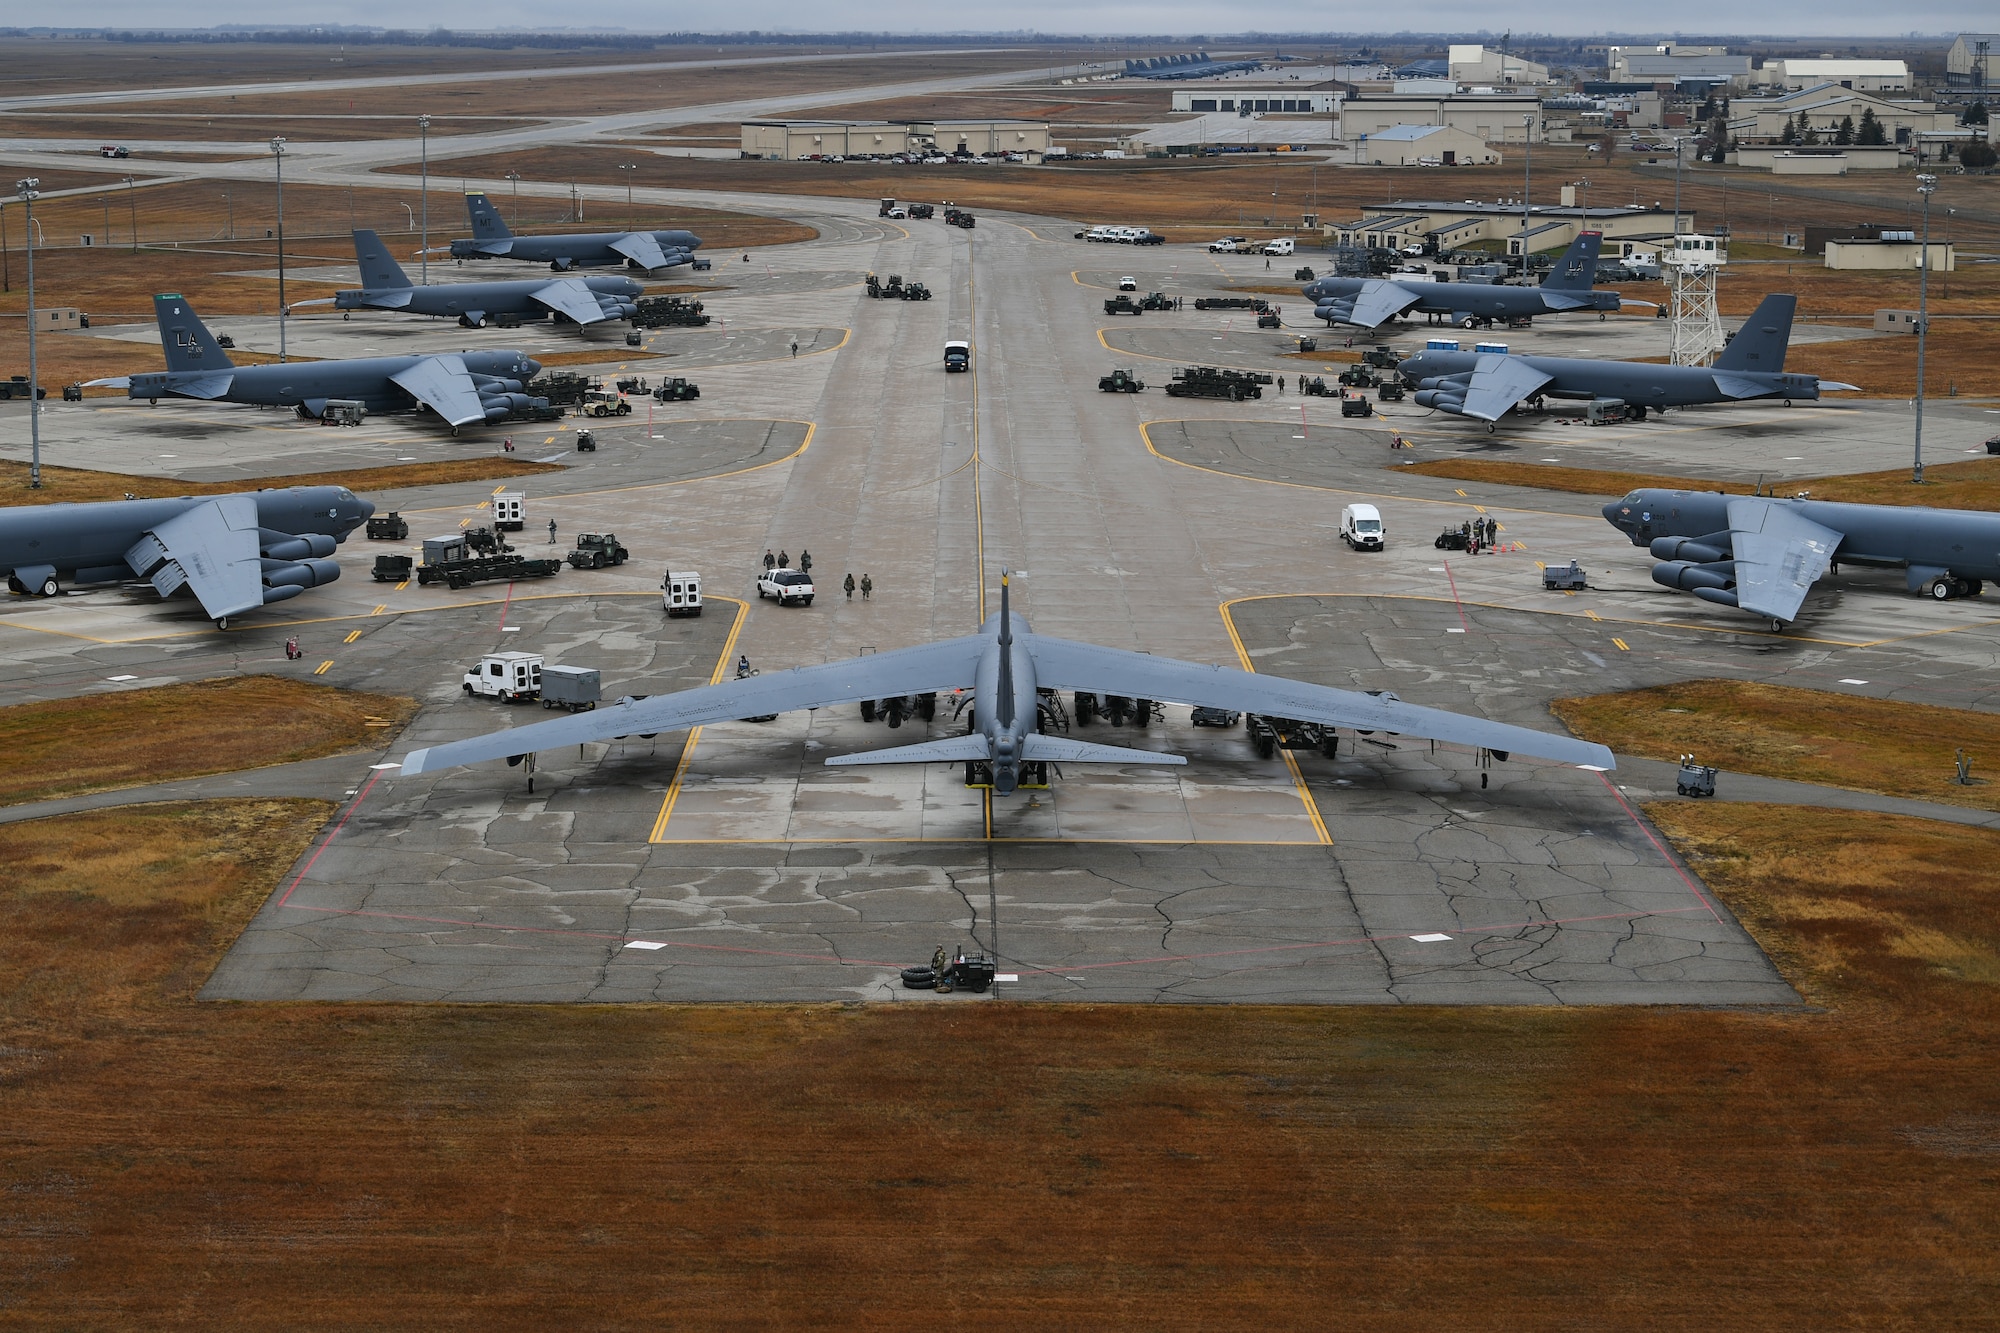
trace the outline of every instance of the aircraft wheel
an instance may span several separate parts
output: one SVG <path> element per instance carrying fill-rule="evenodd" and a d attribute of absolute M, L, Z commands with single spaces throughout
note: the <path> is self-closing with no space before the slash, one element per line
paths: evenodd
<path fill-rule="evenodd" d="M 219 630 L 228 630 L 230 623 L 230 617 L 220 617 L 215 620 L 215 627 Z"/>
<path fill-rule="evenodd" d="M 157 396 L 152 398 L 149 398 L 149 406 L 157 406 L 158 400 Z"/>
<path fill-rule="evenodd" d="M 860 714 L 863 721 L 870 724 L 876 720 L 876 713 L 874 701 L 870 699 L 865 699 L 860 702 Z"/>
<path fill-rule="evenodd" d="M 1485 427 L 1487 434 L 1494 434 L 1496 430 L 1495 423 L 1488 422 Z"/>
<path fill-rule="evenodd" d="M 43 581 L 39 589 L 39 595 L 45 597 L 56 597 L 60 591 L 57 580 L 52 576 Z"/>
<path fill-rule="evenodd" d="M 1782 406 L 1789 409 L 1793 406 L 1793 401 L 1789 398 L 1782 400 Z"/>
<path fill-rule="evenodd" d="M 1981 596 L 1983 589 L 1983 581 L 1976 579 L 1968 581 L 1962 596 L 1971 597 Z"/>
<path fill-rule="evenodd" d="M 1951 584 L 1947 579 L 1940 578 L 1933 581 L 1930 587 L 1930 594 L 1933 600 L 1941 602 L 1950 599 L 1953 595 L 1953 590 Z"/>

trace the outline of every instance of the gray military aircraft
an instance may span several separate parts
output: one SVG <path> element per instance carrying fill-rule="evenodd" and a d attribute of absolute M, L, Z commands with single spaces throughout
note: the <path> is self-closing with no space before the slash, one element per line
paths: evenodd
<path fill-rule="evenodd" d="M 483 191 L 465 196 L 474 237 L 468 240 L 452 240 L 448 252 L 456 259 L 509 259 L 548 263 L 553 271 L 562 272 L 578 266 L 620 266 L 628 264 L 651 273 L 693 262 L 693 252 L 703 244 L 699 236 L 684 230 L 637 231 L 515 236 Z"/>
<path fill-rule="evenodd" d="M 1485 421 L 1490 434 L 1496 421 L 1523 401 L 1539 408 L 1543 399 L 1621 399 L 1641 421 L 1649 410 L 1760 399 L 1816 400 L 1823 391 L 1856 391 L 1856 386 L 1783 371 L 1797 299 L 1794 295 L 1768 295 L 1710 367 L 1429 349 L 1404 359 L 1398 371 L 1416 390 L 1415 405 Z"/>
<path fill-rule="evenodd" d="M 1841 564 L 1905 569 L 1908 589 L 1940 601 L 1980 594 L 1985 580 L 2000 580 L 2000 513 L 1744 496 L 1710 492 L 1640 489 L 1602 507 L 1605 518 L 1660 561 L 1652 570 L 1653 581 L 1710 602 L 1769 618 L 1774 632 L 1793 622 L 1812 583 Z"/>
<path fill-rule="evenodd" d="M 1482 747 L 1504 757 L 1516 751 L 1599 770 L 1616 767 L 1612 754 L 1601 745 L 1371 695 L 1033 634 L 1024 618 L 1009 610 L 1009 583 L 1003 575 L 1000 610 L 974 635 L 632 701 L 587 713 L 413 751 L 401 763 L 404 776 L 577 744 L 879 698 L 969 689 L 975 693 L 970 731 L 941 740 L 828 758 L 828 766 L 906 763 L 978 762 L 991 765 L 993 791 L 1004 796 L 1018 789 L 1026 766 L 1053 763 L 1185 764 L 1181 756 L 1083 742 L 1039 732 L 1038 690 L 1059 688 L 1236 710 L 1373 732 L 1395 732 Z"/>
<path fill-rule="evenodd" d="M 374 505 L 340 486 L 312 486 L 222 495 L 0 508 L 0 562 L 13 592 L 51 597 L 61 592 L 60 578 L 83 584 L 118 582 L 135 576 L 149 580 L 163 597 L 187 588 L 219 628 L 227 628 L 231 618 L 337 580 L 340 566 L 331 558 L 337 545 L 374 512 Z"/>
<path fill-rule="evenodd" d="M 298 306 L 330 304 L 341 310 L 374 309 L 435 316 L 455 316 L 463 327 L 482 327 L 493 316 L 520 316 L 533 319 L 554 318 L 579 325 L 633 317 L 643 286 L 630 278 L 608 275 L 415 286 L 373 230 L 361 229 L 352 233 L 364 287 L 340 292 L 330 299 L 294 303 Z"/>
<path fill-rule="evenodd" d="M 1413 310 L 1430 315 L 1447 315 L 1452 325 L 1487 325 L 1495 321 L 1577 311 L 1616 312 L 1623 304 L 1618 292 L 1593 290 L 1602 235 L 1592 230 L 1580 234 L 1537 287 L 1517 287 L 1475 282 L 1440 282 L 1400 277 L 1374 278 L 1324 277 L 1303 288 L 1303 294 L 1316 300 L 1315 318 L 1370 329 Z"/>
<path fill-rule="evenodd" d="M 129 398 L 157 403 L 164 396 L 243 404 L 293 407 L 301 417 L 320 418 L 329 399 L 362 401 L 372 413 L 427 409 L 457 432 L 462 425 L 500 421 L 515 411 L 548 406 L 547 398 L 530 398 L 521 390 L 541 370 L 538 362 L 518 351 L 484 351 L 316 361 L 236 367 L 182 295 L 160 293 L 154 300 L 168 370 L 91 381 L 92 385 L 126 387 Z"/>

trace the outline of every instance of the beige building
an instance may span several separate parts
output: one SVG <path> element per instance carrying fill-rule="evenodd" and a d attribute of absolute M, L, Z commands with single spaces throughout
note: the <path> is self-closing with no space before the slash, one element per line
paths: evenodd
<path fill-rule="evenodd" d="M 968 153 L 984 156 L 1013 152 L 1042 157 L 1051 145 L 1048 123 L 999 120 L 912 122 L 789 121 L 745 121 L 741 127 L 741 149 L 743 157 L 795 161 L 815 157 L 891 156 L 912 153 Z"/>
<path fill-rule="evenodd" d="M 1438 167 L 1499 164 L 1503 158 L 1479 138 L 1451 126 L 1429 125 L 1402 125 L 1362 138 L 1348 140 L 1352 163 L 1357 165 Z"/>
<path fill-rule="evenodd" d="M 1356 96 L 1346 100 L 1340 109 L 1342 137 L 1351 143 L 1363 135 L 1375 136 L 1398 126 L 1444 125 L 1473 136 L 1482 143 L 1520 143 L 1532 136 L 1533 143 L 1547 142 L 1538 95 L 1531 93 L 1392 93 Z"/>
<path fill-rule="evenodd" d="M 1928 248 L 1930 269 L 1935 272 L 1955 272 L 1954 246 L 1951 242 L 1933 241 L 1927 247 L 1915 240 L 1912 233 L 1885 233 L 1882 239 L 1827 240 L 1824 263 L 1826 268 L 1846 270 L 1916 270 L 1923 266 L 1923 251 Z"/>
<path fill-rule="evenodd" d="M 1865 111 L 1872 110 L 1890 144 L 1909 145 L 1919 133 L 1950 130 L 1957 125 L 1956 113 L 1927 102 L 1888 98 L 1864 91 L 1824 84 L 1768 98 L 1739 98 L 1730 104 L 1729 134 L 1736 140 L 1774 144 L 1802 111 L 1821 144 L 1828 144 L 1844 120 L 1851 119 L 1858 129 Z"/>
<path fill-rule="evenodd" d="M 1909 69 L 1903 60 L 1821 59 L 1790 59 L 1768 62 L 1752 79 L 1794 91 L 1822 85 L 1872 92 L 1904 92 L 1911 87 Z"/>
<path fill-rule="evenodd" d="M 1510 54 L 1475 45 L 1452 44 L 1448 49 L 1448 70 L 1450 79 L 1460 84 L 1501 86 L 1547 84 L 1551 78 L 1548 67 Z"/>
<path fill-rule="evenodd" d="M 1479 242 L 1500 242 L 1507 253 L 1519 254 L 1524 244 L 1531 253 L 1563 249 L 1586 229 L 1602 234 L 1604 256 L 1627 255 L 1635 248 L 1630 242 L 1654 242 L 1694 227 L 1692 210 L 1683 210 L 1677 229 L 1672 207 L 1621 206 L 1609 209 L 1536 205 L 1529 212 L 1526 230 L 1520 202 L 1402 202 L 1368 208 L 1360 219 L 1323 226 L 1326 237 L 1337 245 L 1394 248 L 1420 243 L 1434 233 L 1443 249 L 1463 248 Z"/>
<path fill-rule="evenodd" d="M 1958 36 L 1946 56 L 1946 85 L 1956 88 L 1988 89 L 2000 83 L 2000 33 L 1963 33 Z"/>

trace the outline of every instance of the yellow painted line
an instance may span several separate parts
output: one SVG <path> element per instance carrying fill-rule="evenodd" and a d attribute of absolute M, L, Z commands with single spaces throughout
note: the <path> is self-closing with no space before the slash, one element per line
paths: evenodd
<path fill-rule="evenodd" d="M 1630 651 L 1629 645 L 1622 638 L 1614 637 L 1612 641 L 1621 651 Z"/>
<path fill-rule="evenodd" d="M 1546 570 L 1547 567 L 1546 563 L 1538 560 L 1535 563 L 1538 570 Z"/>
<path fill-rule="evenodd" d="M 507 485 L 504 482 L 503 484 L 495 488 L 492 494 L 496 495 L 502 493 L 507 489 Z M 484 503 L 479 507 L 485 507 Z"/>
<path fill-rule="evenodd" d="M 375 616 L 383 614 L 387 608 L 387 604 L 379 604 L 368 614 Z"/>
<path fill-rule="evenodd" d="M 1476 512 L 1484 514 L 1486 511 L 1485 507 L 1480 505 L 1474 506 Z M 1458 494 L 1464 495 L 1466 493 L 1462 491 L 1459 491 Z"/>
<path fill-rule="evenodd" d="M 312 674 L 315 676 L 323 675 L 334 663 L 333 659 L 329 659 L 322 662 L 318 668 Z"/>
<path fill-rule="evenodd" d="M 394 590 L 399 592 L 405 590 L 409 585 L 409 580 L 405 579 L 397 583 Z M 378 607 L 376 611 L 370 614 L 379 614 L 383 607 Z"/>
<path fill-rule="evenodd" d="M 350 632 L 343 641 L 344 643 L 351 644 L 357 641 L 362 636 L 363 630 L 357 629 Z"/>
<path fill-rule="evenodd" d="M 1332 840 L 1314 799 L 1290 751 L 1281 749 L 1278 754 L 1283 759 L 1311 821 L 1319 843 L 1331 846 Z M 1243 669 L 1255 673 L 1255 667 L 1234 624 L 1230 608 L 1236 601 L 1254 599 L 1236 599 L 1221 604 L 1220 609 L 1226 629 L 1237 652 Z"/>
<path fill-rule="evenodd" d="M 701 726 L 690 729 L 683 752 L 648 838 L 649 843 L 665 842 L 664 834 L 679 795 L 701 733 Z M 707 594 L 704 602 L 730 602 L 739 609 L 708 683 L 712 685 L 720 682 L 729 666 L 741 631 L 747 620 L 747 604 L 738 599 Z"/>
<path fill-rule="evenodd" d="M 1601 621 L 1601 616 L 1594 610 L 1586 610 L 1584 613 L 1588 618 L 1594 621 Z"/>
<path fill-rule="evenodd" d="M 1462 489 L 1455 489 L 1454 493 L 1461 497 L 1467 496 L 1467 492 Z"/>

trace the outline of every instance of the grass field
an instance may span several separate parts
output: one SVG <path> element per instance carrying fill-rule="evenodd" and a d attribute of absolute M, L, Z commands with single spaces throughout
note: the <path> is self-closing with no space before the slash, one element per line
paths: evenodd
<path fill-rule="evenodd" d="M 1909 468 L 1821 477 L 1793 486 L 1792 491 L 1805 488 L 1813 499 L 1858 503 L 1908 505 L 2000 511 L 2000 457 L 1983 457 L 1955 462 L 1925 465 L 1925 484 L 1913 485 Z M 1462 480 L 1616 498 L 1636 488 L 1689 489 L 1749 494 L 1753 487 L 1744 483 L 1666 474 L 1594 469 L 1471 458 L 1447 458 L 1399 467 L 1395 470 Z"/>
<path fill-rule="evenodd" d="M 438 462 L 269 477 L 225 482 L 202 482 L 44 466 L 40 490 L 29 488 L 29 465 L 0 459 L 0 506 L 119 500 L 129 494 L 141 497 L 226 494 L 279 486 L 342 485 L 358 493 L 529 475 L 562 470 L 562 465 L 534 462 L 505 454 Z"/>
<path fill-rule="evenodd" d="M 896 1325 L 955 1309 L 990 1324 L 1714 1329 L 1764 1327 L 1971 1328 L 1988 1323 L 2000 1277 L 2000 933 L 1999 836 L 1979 830 L 1842 812 L 1680 802 L 1653 812 L 1813 1003 L 1795 1010 L 1092 1007 L 979 1002 L 867 1007 L 214 1005 L 189 996 L 326 814 L 308 802 L 136 808 L 0 827 L 0 1115 L 7 1208 L 0 1234 L 0 1291 L 19 1326 L 202 1324 L 397 1327 Z"/>
<path fill-rule="evenodd" d="M 1550 707 L 1577 735 L 1615 745 L 1621 752 L 1671 762 L 1687 751 L 1724 770 L 1986 809 L 2000 809 L 2000 786 L 1977 776 L 1987 765 L 2000 765 L 2000 715 L 1749 681 L 1697 679 L 1611 694 L 1555 700 Z M 1975 786 L 1953 783 L 1955 748 L 1964 747 L 1975 764 Z"/>
<path fill-rule="evenodd" d="M 0 776 L 0 804 L 14 804 L 297 761 L 385 745 L 416 711 L 413 699 L 349 691 L 285 677 L 249 675 L 11 705 L 0 708 L 0 743 L 15 760 Z"/>

